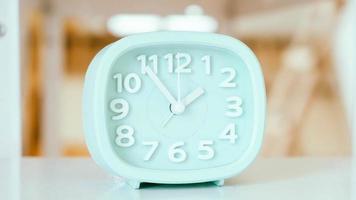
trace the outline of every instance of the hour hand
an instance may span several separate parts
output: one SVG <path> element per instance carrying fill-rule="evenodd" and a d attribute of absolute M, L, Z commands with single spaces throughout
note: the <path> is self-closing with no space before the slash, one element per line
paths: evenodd
<path fill-rule="evenodd" d="M 203 88 L 200 87 L 196 89 L 185 97 L 182 101 L 183 105 L 186 106 L 190 105 L 192 103 L 199 97 L 205 93 L 203 92 L 205 92 Z"/>
<path fill-rule="evenodd" d="M 177 102 L 175 98 L 173 96 L 169 91 L 166 86 L 162 83 L 155 73 L 148 67 L 146 67 L 145 70 L 149 77 L 154 83 L 158 88 L 160 91 L 166 98 L 171 104 L 177 104 Z"/>

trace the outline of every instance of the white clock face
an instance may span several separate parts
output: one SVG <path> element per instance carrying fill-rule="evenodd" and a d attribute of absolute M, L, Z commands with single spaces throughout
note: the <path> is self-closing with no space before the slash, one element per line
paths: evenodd
<path fill-rule="evenodd" d="M 106 89 L 106 122 L 111 143 L 118 157 L 125 162 L 134 166 L 152 169 L 176 170 L 209 168 L 229 164 L 241 158 L 253 139 L 253 104 L 254 104 L 252 83 L 250 74 L 246 65 L 239 56 L 228 50 L 220 48 L 200 45 L 159 45 L 136 48 L 127 51 L 118 57 L 111 67 Z"/>

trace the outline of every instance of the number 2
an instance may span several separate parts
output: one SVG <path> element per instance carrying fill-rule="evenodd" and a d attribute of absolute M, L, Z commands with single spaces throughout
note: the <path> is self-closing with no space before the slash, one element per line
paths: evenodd
<path fill-rule="evenodd" d="M 221 81 L 220 87 L 231 88 L 236 87 L 237 84 L 236 83 L 234 80 L 236 76 L 236 72 L 234 68 L 230 67 L 225 67 L 227 68 L 222 68 L 221 71 L 222 74 L 226 74 L 230 75 L 222 82 Z"/>
<path fill-rule="evenodd" d="M 191 56 L 189 54 L 185 53 L 177 53 L 175 57 L 176 57 L 177 63 L 177 67 L 175 71 L 175 72 L 184 73 L 189 73 L 193 70 L 190 68 L 189 69 L 189 65 L 191 62 Z"/>

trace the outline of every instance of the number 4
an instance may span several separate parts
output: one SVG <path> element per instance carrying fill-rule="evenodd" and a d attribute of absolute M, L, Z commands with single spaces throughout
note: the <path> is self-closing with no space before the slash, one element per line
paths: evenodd
<path fill-rule="evenodd" d="M 222 139 L 226 139 L 230 141 L 230 143 L 235 144 L 236 140 L 238 137 L 236 133 L 235 126 L 235 124 L 234 123 L 230 123 L 230 125 L 229 123 L 221 133 L 219 138 Z"/>

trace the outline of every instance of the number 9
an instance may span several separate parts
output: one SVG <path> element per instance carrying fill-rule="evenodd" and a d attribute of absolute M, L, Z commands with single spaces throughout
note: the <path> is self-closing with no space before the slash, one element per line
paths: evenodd
<path fill-rule="evenodd" d="M 127 116 L 127 115 L 129 111 L 129 105 L 127 101 L 123 99 L 119 98 L 120 99 L 113 99 L 110 103 L 110 110 L 113 112 L 117 114 L 118 115 L 112 116 L 112 120 L 118 120 L 122 119 Z"/>

